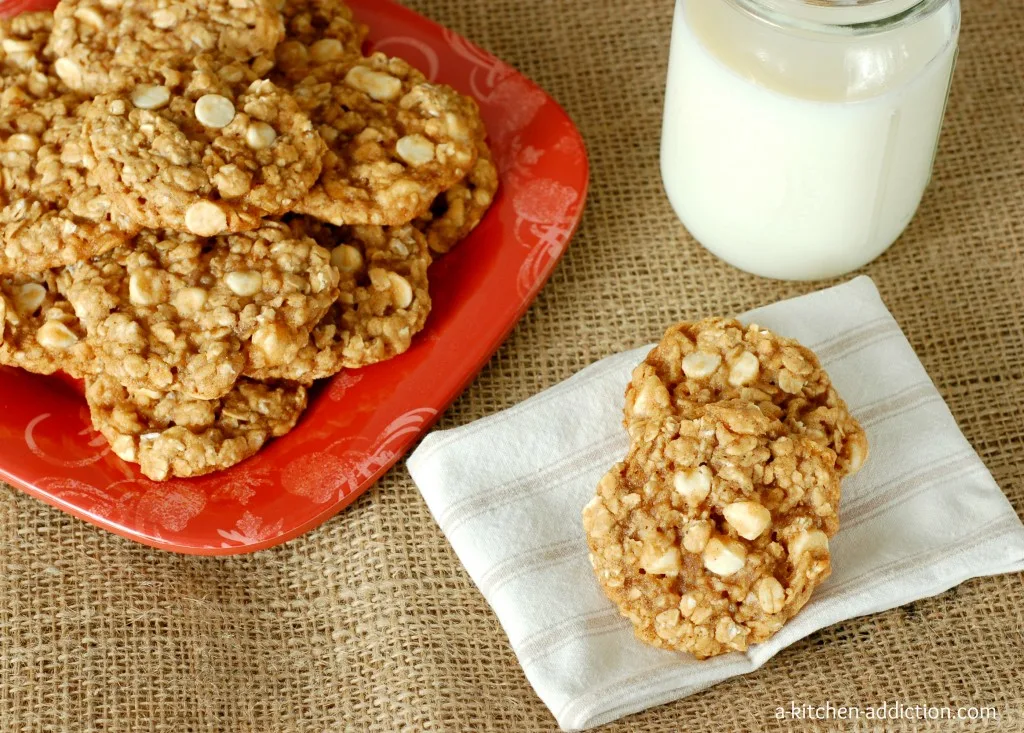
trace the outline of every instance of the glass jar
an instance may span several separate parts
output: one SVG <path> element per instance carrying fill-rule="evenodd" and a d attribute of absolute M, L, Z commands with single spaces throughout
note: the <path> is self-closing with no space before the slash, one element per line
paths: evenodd
<path fill-rule="evenodd" d="M 768 278 L 815 279 L 842 275 L 873 260 L 891 245 L 911 221 L 930 178 L 955 59 L 960 22 L 959 0 L 677 0 L 667 81 L 661 164 L 666 193 L 683 224 L 702 245 L 734 266 Z"/>

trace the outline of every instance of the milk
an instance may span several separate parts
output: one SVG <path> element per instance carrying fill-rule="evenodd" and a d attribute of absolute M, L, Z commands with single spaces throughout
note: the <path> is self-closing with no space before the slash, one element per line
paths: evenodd
<path fill-rule="evenodd" d="M 879 37 L 822 39 L 807 33 L 795 39 L 734 9 L 727 0 L 678 0 L 674 25 L 666 95 L 661 164 L 665 190 L 681 221 L 701 244 L 732 265 L 761 276 L 790 279 L 819 279 L 846 273 L 873 260 L 891 245 L 912 219 L 928 184 L 955 57 L 959 14 L 955 1 L 918 22 Z"/>

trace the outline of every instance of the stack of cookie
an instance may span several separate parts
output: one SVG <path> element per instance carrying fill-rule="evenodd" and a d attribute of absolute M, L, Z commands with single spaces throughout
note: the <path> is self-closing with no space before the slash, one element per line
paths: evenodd
<path fill-rule="evenodd" d="M 292 428 L 306 405 L 306 387 L 317 380 L 393 357 L 407 350 L 429 314 L 428 269 L 433 255 L 447 252 L 478 224 L 496 193 L 497 181 L 476 102 L 446 86 L 432 83 L 402 59 L 361 53 L 367 31 L 343 3 L 332 0 L 63 0 L 53 13 L 28 13 L 0 22 L 0 363 L 47 375 L 59 370 L 84 380 L 92 419 L 115 453 L 155 480 L 200 475 L 233 465 Z"/>
<path fill-rule="evenodd" d="M 583 517 L 595 573 L 605 593 L 633 624 L 638 638 L 654 646 L 690 652 L 699 659 L 747 648 L 772 636 L 807 603 L 814 589 L 831 573 L 829 539 L 837 532 L 841 479 L 858 471 L 867 459 L 868 441 L 811 350 L 756 326 L 745 327 L 735 320 L 710 319 L 673 326 L 633 374 L 626 393 L 625 424 L 632 443 L 627 457 L 601 480 L 595 497 L 584 510 Z"/>

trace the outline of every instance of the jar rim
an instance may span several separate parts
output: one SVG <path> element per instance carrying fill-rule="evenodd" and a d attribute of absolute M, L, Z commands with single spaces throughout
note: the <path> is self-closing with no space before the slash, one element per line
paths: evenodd
<path fill-rule="evenodd" d="M 925 18 L 941 8 L 959 0 L 726 0 L 741 10 L 771 25 L 798 30 L 812 31 L 836 35 L 866 35 L 887 32 L 899 27 L 915 23 Z"/>

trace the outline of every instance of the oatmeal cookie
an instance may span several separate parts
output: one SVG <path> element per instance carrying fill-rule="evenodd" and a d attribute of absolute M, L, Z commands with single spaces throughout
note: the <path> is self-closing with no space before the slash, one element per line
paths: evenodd
<path fill-rule="evenodd" d="M 745 648 L 768 639 L 805 605 L 814 589 L 828 577 L 831 568 L 828 540 L 838 529 L 839 478 L 833 452 L 804 435 L 788 435 L 783 424 L 747 401 L 735 400 L 698 407 L 695 419 L 666 418 L 651 441 L 634 445 L 626 461 L 615 466 L 599 483 L 597 494 L 584 510 L 583 519 L 595 572 L 605 593 L 633 623 L 637 637 L 654 646 L 690 652 L 700 659 Z"/>
<path fill-rule="evenodd" d="M 478 157 L 473 169 L 467 177 L 437 197 L 427 213 L 417 220 L 416 225 L 426 235 L 431 251 L 440 254 L 446 253 L 470 234 L 480 222 L 492 203 L 499 185 L 498 172 L 486 143 L 478 142 Z"/>
<path fill-rule="evenodd" d="M 257 228 L 262 217 L 286 212 L 313 184 L 319 175 L 324 144 L 292 96 L 267 80 L 254 80 L 237 66 L 217 68 L 215 61 L 206 57 L 196 60 L 197 71 L 167 78 L 167 84 L 140 84 L 126 94 L 99 96 L 86 107 L 86 134 L 98 164 L 95 177 L 106 193 L 142 227 L 172 229 L 208 236 Z"/>
<path fill-rule="evenodd" d="M 276 72 L 292 82 L 297 82 L 312 74 L 330 76 L 330 69 L 333 65 L 350 63 L 362 57 L 362 49 L 368 30 L 366 26 L 355 21 L 351 10 L 344 2 L 331 0 L 285 0 L 281 11 L 285 24 L 285 40 L 278 45 L 275 52 Z"/>
<path fill-rule="evenodd" d="M 88 94 L 129 92 L 141 83 L 151 82 L 155 72 L 188 70 L 192 57 L 206 53 L 229 60 L 245 60 L 261 56 L 271 58 L 284 33 L 283 21 L 273 0 L 74 0 L 62 0 L 54 12 L 54 26 L 48 50 L 56 57 L 55 71 L 71 89 Z"/>
<path fill-rule="evenodd" d="M 410 347 L 413 338 L 424 326 L 431 307 L 427 277 L 430 256 L 425 237 L 411 226 L 388 228 L 369 226 L 337 228 L 307 219 L 297 219 L 291 224 L 331 249 L 332 260 L 341 274 L 340 297 L 311 333 L 307 342 L 292 359 L 274 368 L 249 370 L 246 374 L 259 379 L 282 378 L 309 384 L 314 380 L 332 376 L 344 368 L 357 368 L 386 360 L 405 352 Z"/>
<path fill-rule="evenodd" d="M 126 241 L 137 228 L 130 220 L 117 214 L 109 197 L 101 192 L 89 170 L 82 140 L 82 121 L 77 113 L 81 99 L 72 94 L 60 94 L 53 84 L 48 84 L 38 98 L 27 87 L 15 86 L 5 92 L 20 91 L 26 98 L 25 103 L 9 103 L 0 108 L 0 244 L 0 273 L 31 273 L 81 260 L 106 251 Z"/>
<path fill-rule="evenodd" d="M 132 243 L 89 261 L 70 266 L 62 274 L 61 286 L 87 330 L 107 374 L 133 389 L 176 391 L 198 399 L 216 399 L 226 394 L 245 369 L 265 369 L 288 364 L 308 340 L 309 333 L 337 298 L 338 271 L 331 265 L 331 253 L 281 224 L 269 223 L 257 231 L 206 239 L 180 233 L 143 230 Z"/>
<path fill-rule="evenodd" d="M 329 80 L 310 76 L 293 87 L 293 94 L 312 120 L 328 147 L 320 179 L 308 194 L 299 200 L 293 210 L 339 225 L 403 225 L 424 214 L 437 196 L 467 175 L 475 165 L 478 144 L 485 136 L 476 103 L 446 86 L 429 83 L 422 74 L 400 59 L 391 59 L 379 53 L 353 64 L 334 67 Z"/>
<path fill-rule="evenodd" d="M 794 340 L 782 337 L 755 325 L 746 327 L 736 320 L 712 318 L 693 323 L 685 322 L 669 328 L 661 341 L 634 371 L 626 393 L 625 424 L 634 442 L 642 441 L 647 430 L 658 430 L 661 421 L 667 414 L 687 418 L 700 413 L 704 405 L 721 400 L 740 399 L 755 403 L 769 416 L 781 419 L 790 431 L 813 439 L 836 453 L 842 475 L 854 474 L 867 459 L 868 447 L 866 435 L 834 388 L 814 353 Z"/>
<path fill-rule="evenodd" d="M 0 276 L 0 364 L 22 368 L 32 373 L 47 374 L 62 371 L 79 379 L 97 370 L 98 364 L 94 354 L 86 339 L 86 330 L 77 318 L 71 305 L 59 291 L 54 271 L 47 271 L 37 274 Z"/>
<path fill-rule="evenodd" d="M 187 398 L 179 394 L 126 389 L 110 376 L 102 375 L 86 379 L 86 396 L 94 425 L 109 442 L 114 453 L 124 460 L 139 464 L 142 473 L 153 480 L 162 481 L 172 477 L 193 477 L 228 468 L 252 456 L 271 438 L 286 434 L 294 427 L 307 403 L 306 389 L 302 386 L 288 383 L 265 384 L 243 379 L 220 399 L 206 401 Z"/>

